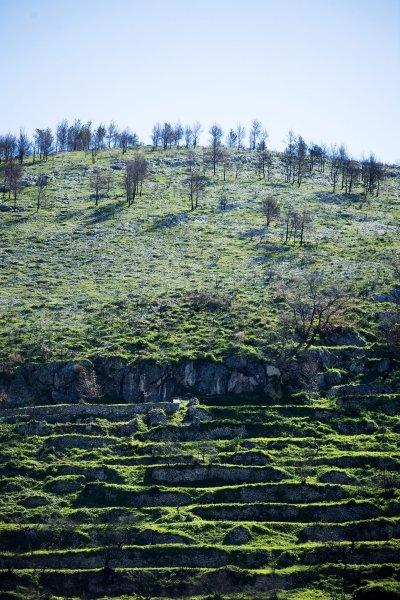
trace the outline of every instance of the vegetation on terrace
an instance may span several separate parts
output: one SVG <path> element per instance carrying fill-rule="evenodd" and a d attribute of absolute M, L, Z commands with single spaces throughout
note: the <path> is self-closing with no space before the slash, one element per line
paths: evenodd
<path fill-rule="evenodd" d="M 397 585 L 400 530 L 399 503 L 399 423 L 398 398 L 373 410 L 338 411 L 334 399 L 316 399 L 307 405 L 233 404 L 221 407 L 212 399 L 181 401 L 172 414 L 168 404 L 157 404 L 157 410 L 166 409 L 164 423 L 153 427 L 149 418 L 155 404 L 141 404 L 135 427 L 126 433 L 131 405 L 125 405 L 126 417 L 121 414 L 122 405 L 86 405 L 102 414 L 64 418 L 68 406 L 3 408 L 0 415 L 1 471 L 0 584 L 3 599 L 48 598 L 183 598 L 334 599 L 367 598 L 361 590 L 368 587 L 399 594 Z M 201 423 L 190 425 L 187 420 L 193 407 L 201 414 Z M 344 419 L 353 422 L 351 432 L 340 428 Z M 234 431 L 238 423 L 244 428 L 239 438 Z M 190 429 L 198 436 L 177 435 Z M 369 422 L 368 434 L 363 429 L 362 420 Z M 165 435 L 175 429 L 176 436 Z"/>

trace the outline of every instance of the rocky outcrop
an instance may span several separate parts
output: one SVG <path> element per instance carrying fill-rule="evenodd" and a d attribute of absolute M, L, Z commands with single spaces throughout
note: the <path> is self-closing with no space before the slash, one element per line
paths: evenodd
<path fill-rule="evenodd" d="M 248 528 L 244 526 L 240 525 L 233 528 L 228 532 L 224 538 L 223 543 L 226 545 L 239 545 L 246 544 L 251 541 L 251 534 Z"/>
<path fill-rule="evenodd" d="M 242 357 L 232 357 L 221 363 L 202 360 L 160 365 L 153 362 L 141 360 L 128 365 L 120 358 L 99 359 L 92 364 L 87 361 L 64 362 L 55 362 L 44 365 L 36 364 L 24 364 L 11 371 L 4 370 L 0 375 L 0 393 L 6 407 L 34 404 L 58 404 L 85 401 L 94 401 L 101 396 L 116 401 L 131 403 L 156 402 L 169 402 L 175 396 L 189 392 L 211 395 L 261 393 L 275 400 L 281 396 L 280 371 L 274 366 L 260 361 L 247 359 Z"/>
<path fill-rule="evenodd" d="M 145 481 L 160 483 L 165 485 L 176 484 L 190 484 L 202 482 L 232 482 L 237 484 L 245 482 L 278 482 L 283 480 L 288 475 L 283 471 L 273 467 L 240 467 L 221 465 L 198 466 L 174 465 L 173 470 L 169 467 L 159 466 L 149 467 L 146 471 Z"/>

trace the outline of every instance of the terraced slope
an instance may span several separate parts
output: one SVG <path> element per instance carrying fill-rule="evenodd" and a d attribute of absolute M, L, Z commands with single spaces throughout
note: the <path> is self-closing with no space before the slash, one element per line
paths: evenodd
<path fill-rule="evenodd" d="M 371 401 L 362 409 L 354 397 L 352 405 L 328 399 L 308 404 L 266 405 L 241 398 L 240 403 L 231 398 L 201 400 L 189 399 L 159 404 L 84 404 L 6 408 L 1 409 L 1 479 L 0 598 L 89 598 L 146 597 L 270 598 L 349 598 L 359 588 L 395 590 L 400 567 L 400 494 L 397 486 L 400 464 L 398 407 L 400 396 L 393 395 L 386 403 Z"/>

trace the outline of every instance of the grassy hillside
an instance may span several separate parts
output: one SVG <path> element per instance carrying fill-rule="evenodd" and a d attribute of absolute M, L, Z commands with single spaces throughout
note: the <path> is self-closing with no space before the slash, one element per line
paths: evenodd
<path fill-rule="evenodd" d="M 372 329 L 376 311 L 375 291 L 384 291 L 395 285 L 388 259 L 398 250 L 399 184 L 398 169 L 390 167 L 378 198 L 330 192 L 329 167 L 305 179 L 301 187 L 285 184 L 278 155 L 274 155 L 270 181 L 260 180 L 256 170 L 256 153 L 242 152 L 242 167 L 237 180 L 231 167 L 224 182 L 221 166 L 215 177 L 207 170 L 208 187 L 198 209 L 190 212 L 190 203 L 183 183 L 187 169 L 187 150 L 177 149 L 165 152 L 142 149 L 151 169 L 142 194 L 129 209 L 126 204 L 123 184 L 125 160 L 133 158 L 134 150 L 122 156 L 119 150 L 101 151 L 93 165 L 90 153 L 66 153 L 49 157 L 48 162 L 25 165 L 24 186 L 17 201 L 18 212 L 1 212 L 0 281 L 0 360 L 28 361 L 119 355 L 131 360 L 140 357 L 153 358 L 160 362 L 205 356 L 219 358 L 234 353 L 264 356 L 274 343 L 270 338 L 287 312 L 282 289 L 297 290 L 298 282 L 307 270 L 324 270 L 328 281 L 354 285 L 355 311 L 351 320 L 360 329 Z M 302 245 L 284 242 L 284 213 L 289 207 L 309 210 L 314 219 Z M 114 177 L 109 191 L 96 207 L 89 184 L 94 166 L 110 170 Z M 260 206 L 267 195 L 272 195 L 280 202 L 281 216 L 268 227 Z M 36 213 L 37 177 L 41 172 L 50 176 L 43 205 Z M 226 198 L 226 210 L 220 208 L 221 198 Z M 3 204 L 13 204 L 5 198 Z"/>

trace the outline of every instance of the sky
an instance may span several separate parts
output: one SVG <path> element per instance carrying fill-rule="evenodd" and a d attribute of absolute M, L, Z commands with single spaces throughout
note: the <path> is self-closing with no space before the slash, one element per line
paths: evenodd
<path fill-rule="evenodd" d="M 356 158 L 372 153 L 385 162 L 400 162 L 400 0 L 150 0 L 0 0 L 2 44 L 0 111 L 0 133 L 17 132 L 22 128 L 31 135 L 35 128 L 54 127 L 63 119 L 109 123 L 113 119 L 121 128 L 129 126 L 144 143 L 150 143 L 152 125 L 157 121 L 187 124 L 200 121 L 203 127 L 202 143 L 208 144 L 208 129 L 214 123 L 220 124 L 225 132 L 242 122 L 247 128 L 256 117 L 269 132 L 269 148 L 282 149 L 288 129 L 314 143 L 345 144 L 350 154 Z"/>

